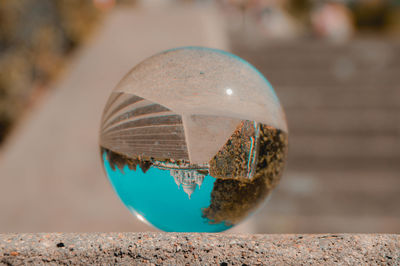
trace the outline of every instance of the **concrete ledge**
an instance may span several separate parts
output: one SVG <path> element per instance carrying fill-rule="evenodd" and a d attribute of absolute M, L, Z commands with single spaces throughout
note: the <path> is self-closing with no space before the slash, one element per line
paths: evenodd
<path fill-rule="evenodd" d="M 94 233 L 88 234 L 60 233 L 42 234 L 0 234 L 0 264 L 12 265 L 19 264 L 129 264 L 155 264 L 180 265 L 184 264 L 219 265 L 301 264 L 335 264 L 356 265 L 377 264 L 400 265 L 400 235 L 373 234 L 369 235 L 340 234 L 306 235 L 248 235 L 214 234 L 158 233 Z"/>

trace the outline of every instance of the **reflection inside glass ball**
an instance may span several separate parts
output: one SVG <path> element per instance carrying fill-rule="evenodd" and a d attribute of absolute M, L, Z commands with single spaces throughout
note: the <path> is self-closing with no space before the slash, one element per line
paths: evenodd
<path fill-rule="evenodd" d="M 195 47 L 187 47 L 167 51 L 149 58 L 132 69 L 123 79 L 112 93 L 104 109 L 100 134 L 101 156 L 105 171 L 114 189 L 124 204 L 140 219 L 164 231 L 187 232 L 219 232 L 234 226 L 255 211 L 278 183 L 285 163 L 287 148 L 287 126 L 281 106 L 270 84 L 254 67 L 234 55 L 214 49 Z"/>

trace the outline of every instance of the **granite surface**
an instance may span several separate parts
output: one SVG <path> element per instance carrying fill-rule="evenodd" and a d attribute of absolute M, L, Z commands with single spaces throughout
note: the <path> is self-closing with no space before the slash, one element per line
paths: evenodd
<path fill-rule="evenodd" d="M 0 265 L 41 264 L 117 264 L 180 265 L 190 264 L 195 265 L 286 265 L 336 264 L 343 265 L 400 265 L 400 235 L 378 234 L 344 234 L 296 235 L 254 235 L 170 233 L 45 233 L 38 234 L 0 234 Z"/>

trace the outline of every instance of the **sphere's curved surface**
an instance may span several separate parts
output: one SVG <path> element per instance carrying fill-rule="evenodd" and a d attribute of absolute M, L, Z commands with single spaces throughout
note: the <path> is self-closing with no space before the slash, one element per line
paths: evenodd
<path fill-rule="evenodd" d="M 287 146 L 287 126 L 283 110 L 269 82 L 252 66 L 241 58 L 220 50 L 197 47 L 184 47 L 166 51 L 149 58 L 136 66 L 122 79 L 110 96 L 104 110 L 100 134 L 100 143 L 105 171 L 113 187 L 126 206 L 141 219 L 164 231 L 215 232 L 226 230 L 244 219 L 262 203 L 280 179 L 286 158 Z"/>

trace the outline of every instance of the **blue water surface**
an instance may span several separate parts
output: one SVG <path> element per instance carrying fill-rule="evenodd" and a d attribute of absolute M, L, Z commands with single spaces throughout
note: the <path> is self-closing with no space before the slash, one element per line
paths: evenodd
<path fill-rule="evenodd" d="M 104 152 L 103 157 L 104 167 L 108 177 L 114 189 L 119 197 L 129 210 L 140 218 L 141 215 L 148 222 L 157 228 L 164 231 L 175 232 L 218 232 L 226 230 L 231 227 L 222 223 L 216 224 L 212 223 L 206 218 L 202 217 L 202 209 L 210 206 L 211 194 L 215 180 L 212 176 L 207 175 L 204 180 L 199 190 L 198 186 L 189 199 L 188 195 L 183 191 L 182 187 L 178 187 L 173 178 L 168 170 L 162 170 L 152 167 L 144 174 L 138 166 L 136 171 L 130 170 L 127 165 L 121 172 L 117 167 L 114 171 L 110 165 Z"/>

